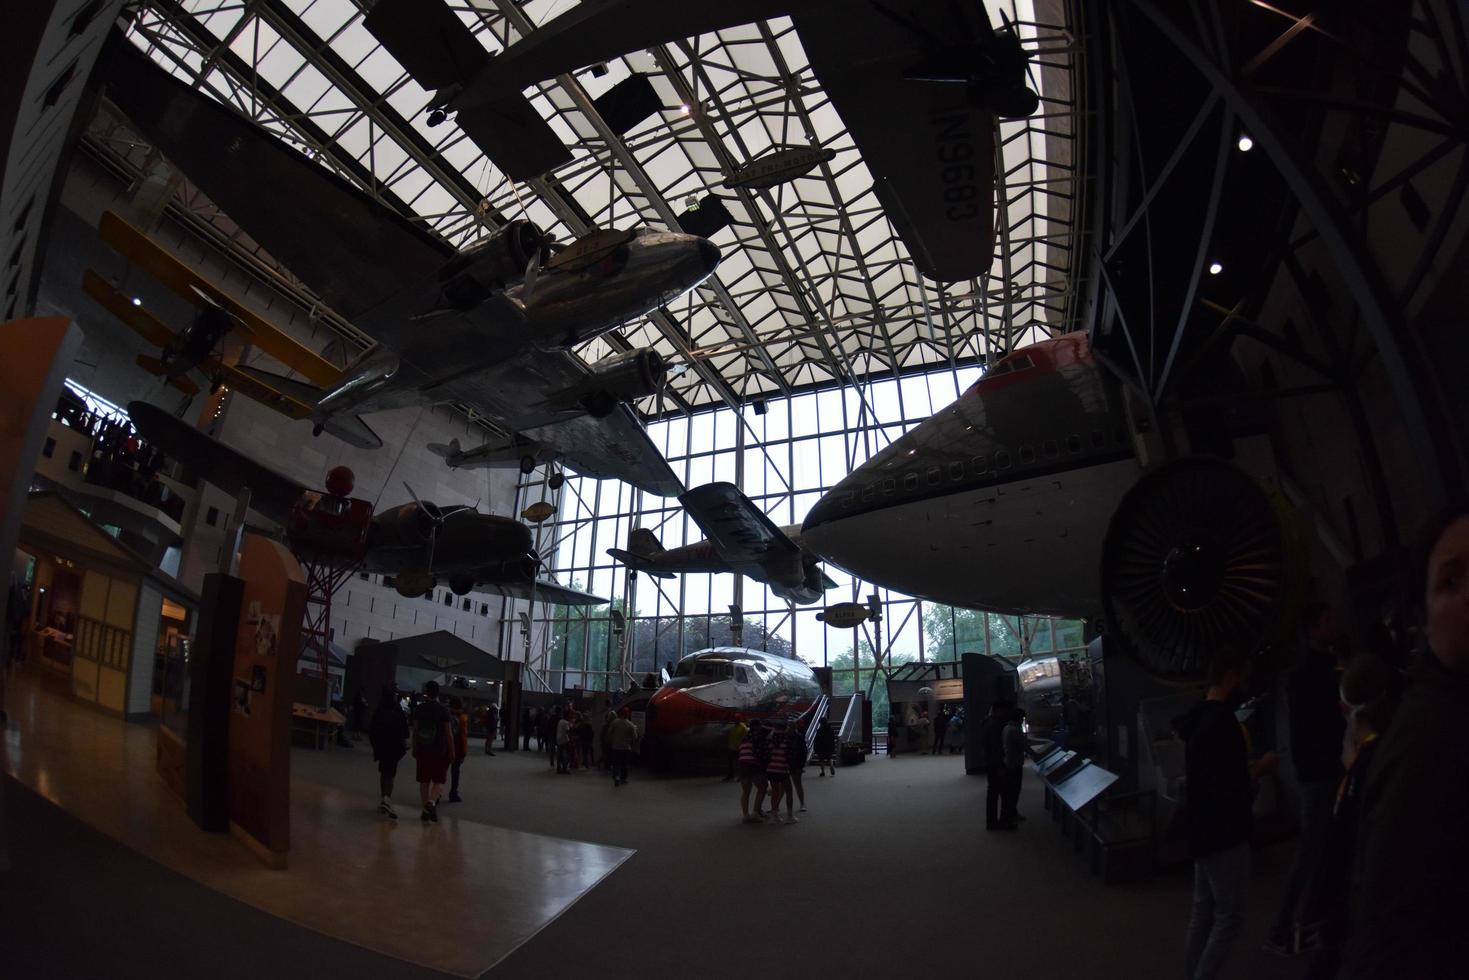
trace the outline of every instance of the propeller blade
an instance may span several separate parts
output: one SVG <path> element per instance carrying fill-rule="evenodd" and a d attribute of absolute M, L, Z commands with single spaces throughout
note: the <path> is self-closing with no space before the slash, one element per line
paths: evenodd
<path fill-rule="evenodd" d="M 527 304 L 531 301 L 544 253 L 542 249 L 538 248 L 533 253 L 527 265 L 524 277 L 524 287 L 521 300 Z"/>

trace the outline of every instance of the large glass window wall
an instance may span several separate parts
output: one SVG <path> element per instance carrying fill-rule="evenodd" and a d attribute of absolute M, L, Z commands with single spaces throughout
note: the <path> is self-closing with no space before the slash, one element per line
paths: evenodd
<path fill-rule="evenodd" d="M 537 605 L 533 617 L 521 617 L 519 636 L 506 629 L 505 655 L 528 662 L 527 684 L 549 690 L 623 688 L 699 649 L 734 642 L 736 604 L 743 645 L 798 657 L 814 667 L 831 667 L 836 692 L 871 691 L 879 725 L 887 705 L 874 651 L 881 648 L 890 664 L 952 660 L 969 651 L 1019 660 L 1032 656 L 1080 654 L 1083 644 L 1079 621 L 986 613 L 926 602 L 860 581 L 831 565 L 824 569 L 837 586 L 827 592 L 824 604 L 880 597 L 883 619 L 854 629 L 834 629 L 817 620 L 822 604 L 793 608 L 760 583 L 728 574 L 689 574 L 663 580 L 635 574 L 607 554 L 609 547 L 625 548 L 634 528 L 648 528 L 667 549 L 702 540 L 703 534 L 674 498 L 658 498 L 621 483 L 569 476 L 559 494 L 549 490 L 539 470 L 521 483 L 518 510 L 542 499 L 557 505 L 557 513 L 538 529 L 538 548 L 557 581 L 612 599 L 610 605 L 586 608 Z M 872 382 L 857 388 L 831 389 L 746 405 L 739 413 L 726 408 L 651 422 L 648 433 L 688 487 L 719 480 L 734 483 L 778 525 L 798 525 L 823 493 L 877 451 L 957 397 L 981 372 L 974 366 Z"/>

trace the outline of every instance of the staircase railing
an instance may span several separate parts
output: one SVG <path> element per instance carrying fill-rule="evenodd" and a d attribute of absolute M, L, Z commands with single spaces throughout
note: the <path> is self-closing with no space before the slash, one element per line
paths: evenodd
<path fill-rule="evenodd" d="M 798 724 L 804 725 L 803 730 L 808 759 L 812 754 L 814 749 L 814 741 L 820 725 L 825 723 L 830 700 L 829 696 L 822 694 L 798 720 Z"/>
<path fill-rule="evenodd" d="M 848 702 L 846 711 L 837 734 L 837 744 L 861 741 L 862 729 L 862 711 L 863 695 L 859 692 L 854 692 Z"/>

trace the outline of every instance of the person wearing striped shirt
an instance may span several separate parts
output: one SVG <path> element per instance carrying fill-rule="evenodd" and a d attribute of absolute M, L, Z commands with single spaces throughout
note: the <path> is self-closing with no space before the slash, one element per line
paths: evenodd
<path fill-rule="evenodd" d="M 763 805 L 767 791 L 767 783 L 765 771 L 769 753 L 769 747 L 763 723 L 758 719 L 752 719 L 738 750 L 742 816 L 744 823 L 759 823 L 765 816 Z M 754 815 L 750 813 L 749 799 L 752 785 L 757 789 Z"/>
<path fill-rule="evenodd" d="M 791 781 L 791 757 L 789 745 L 787 723 L 783 721 L 774 722 L 774 731 L 769 741 L 769 760 L 766 767 L 766 773 L 771 789 L 771 815 L 775 823 L 781 823 L 779 812 L 782 799 L 786 806 L 786 823 L 794 823 L 798 820 L 793 811 L 793 795 Z"/>

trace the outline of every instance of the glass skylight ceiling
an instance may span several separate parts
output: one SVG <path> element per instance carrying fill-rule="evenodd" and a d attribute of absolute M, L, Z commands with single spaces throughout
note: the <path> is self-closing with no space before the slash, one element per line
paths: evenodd
<path fill-rule="evenodd" d="M 1076 326 L 1078 249 L 1072 221 L 1081 183 L 1072 79 L 1077 46 L 1057 2 L 1039 4 L 1054 13 L 1038 19 L 1029 0 L 986 0 L 992 23 L 1010 17 L 1033 56 L 1032 83 L 1042 95 L 1042 110 L 1028 120 L 999 125 L 1003 214 L 996 222 L 996 254 L 988 277 L 943 286 L 921 279 L 879 205 L 858 150 L 809 68 L 797 34 L 784 17 L 619 57 L 600 78 L 591 71 L 541 84 L 526 94 L 573 154 L 572 161 L 534 182 L 512 183 L 450 122 L 430 129 L 423 109 L 430 97 L 363 28 L 364 0 L 155 0 L 142 6 L 130 29 L 131 39 L 177 75 L 241 110 L 378 198 L 462 247 L 511 218 L 528 217 L 566 242 L 594 226 L 671 225 L 690 202 L 717 193 L 735 221 L 712 237 L 725 256 L 713 278 L 664 311 L 582 347 L 588 361 L 631 346 L 651 346 L 687 369 L 671 379 L 667 394 L 638 404 L 650 416 L 941 367 L 964 365 Z M 495 52 L 574 6 L 573 0 L 456 0 L 451 8 Z M 818 145 L 837 151 L 833 161 L 790 183 L 755 193 L 725 189 L 720 182 L 736 166 L 782 145 Z M 634 71 L 648 76 L 665 107 L 619 138 L 595 114 L 590 102 Z"/>

